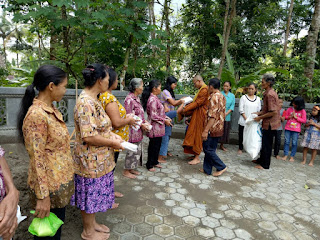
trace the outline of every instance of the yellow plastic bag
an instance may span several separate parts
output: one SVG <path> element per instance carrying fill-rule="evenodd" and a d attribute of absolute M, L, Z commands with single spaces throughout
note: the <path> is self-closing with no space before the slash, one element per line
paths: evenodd
<path fill-rule="evenodd" d="M 58 218 L 55 214 L 50 212 L 50 213 L 49 217 L 39 218 L 34 218 L 28 229 L 29 232 L 33 235 L 40 237 L 53 237 L 56 233 L 57 231 L 64 222 Z M 34 214 L 36 212 L 34 211 L 30 211 L 30 213 Z"/>

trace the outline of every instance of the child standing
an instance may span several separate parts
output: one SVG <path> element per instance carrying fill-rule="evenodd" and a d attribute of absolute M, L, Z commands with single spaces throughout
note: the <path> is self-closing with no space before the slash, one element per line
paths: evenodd
<path fill-rule="evenodd" d="M 304 147 L 303 152 L 303 161 L 300 163 L 304 165 L 306 163 L 307 153 L 309 149 L 312 149 L 311 162 L 310 160 L 309 166 L 313 166 L 314 160 L 317 154 L 317 150 L 319 150 L 320 148 L 320 122 L 319 124 L 320 116 L 320 107 L 318 106 L 314 106 L 312 110 L 310 118 L 307 124 L 306 123 L 307 128 L 305 132 L 303 141 L 301 144 L 302 147 Z"/>
<path fill-rule="evenodd" d="M 292 138 L 292 143 L 291 156 L 289 161 L 292 162 L 294 161 L 294 157 L 296 153 L 299 133 L 301 132 L 301 123 L 306 123 L 306 111 L 304 110 L 305 106 L 305 103 L 303 98 L 299 96 L 298 96 L 293 99 L 291 103 L 292 107 L 286 110 L 285 118 L 287 122 L 285 126 L 285 137 L 284 152 L 284 156 L 281 160 L 286 160 L 288 155 L 290 143 L 290 142 Z"/>

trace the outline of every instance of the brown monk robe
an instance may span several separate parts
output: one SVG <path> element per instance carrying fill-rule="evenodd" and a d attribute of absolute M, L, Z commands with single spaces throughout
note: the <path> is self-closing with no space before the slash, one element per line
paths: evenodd
<path fill-rule="evenodd" d="M 199 156 L 202 150 L 202 138 L 201 136 L 205 126 L 205 122 L 207 114 L 208 98 L 209 94 L 208 93 L 208 88 L 199 74 L 193 78 L 194 87 L 199 90 L 195 97 L 193 102 L 187 105 L 183 109 L 183 114 L 186 116 L 192 116 L 183 144 L 185 154 L 186 153 L 195 155 L 195 158 L 189 162 L 190 165 L 194 165 L 200 163 Z"/>

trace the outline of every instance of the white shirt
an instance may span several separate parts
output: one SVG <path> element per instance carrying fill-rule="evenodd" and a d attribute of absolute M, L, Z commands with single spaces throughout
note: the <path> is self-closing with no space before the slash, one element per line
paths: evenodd
<path fill-rule="evenodd" d="M 239 104 L 239 111 L 240 115 L 239 119 L 238 124 L 242 126 L 245 126 L 245 120 L 242 115 L 244 113 L 246 117 L 248 117 L 254 112 L 259 112 L 261 109 L 261 101 L 259 97 L 258 96 L 254 96 L 254 98 L 252 101 L 247 95 L 243 95 L 240 99 Z"/>

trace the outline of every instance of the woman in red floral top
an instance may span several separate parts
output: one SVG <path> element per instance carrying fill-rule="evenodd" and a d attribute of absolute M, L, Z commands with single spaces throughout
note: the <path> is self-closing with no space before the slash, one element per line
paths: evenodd
<path fill-rule="evenodd" d="M 163 136 L 165 135 L 165 125 L 172 126 L 171 121 L 165 114 L 164 106 L 162 105 L 160 99 L 156 96 L 161 93 L 161 84 L 159 80 L 152 80 L 149 84 L 144 90 L 142 96 L 142 103 L 145 110 L 147 110 L 148 120 L 152 124 L 152 129 L 146 135 L 150 138 L 148 149 L 148 160 L 146 166 L 149 171 L 155 171 L 154 167 L 162 168 L 161 167 L 158 161 L 159 153 Z"/>

